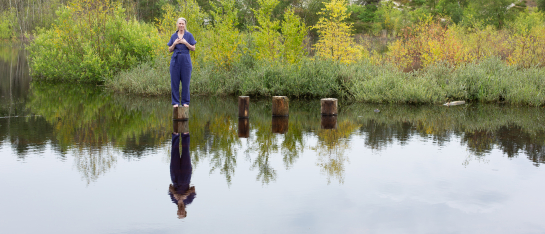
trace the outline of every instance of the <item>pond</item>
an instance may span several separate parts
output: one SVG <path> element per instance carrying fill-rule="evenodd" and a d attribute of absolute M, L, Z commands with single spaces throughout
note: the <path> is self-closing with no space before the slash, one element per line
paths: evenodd
<path fill-rule="evenodd" d="M 0 48 L 0 185 L 2 192 L 0 203 L 0 233 L 280 233 L 545 233 L 545 205 L 542 201 L 545 191 L 545 108 L 471 104 L 456 107 L 364 104 L 340 101 L 338 118 L 327 121 L 321 118 L 319 99 L 291 100 L 289 119 L 271 118 L 271 102 L 269 98 L 251 98 L 249 120 L 238 120 L 237 97 L 192 97 L 190 118 L 186 126 L 173 121 L 169 97 L 139 97 L 113 93 L 100 86 L 71 84 L 52 84 L 31 82 L 24 52 L 19 48 L 5 45 Z"/>

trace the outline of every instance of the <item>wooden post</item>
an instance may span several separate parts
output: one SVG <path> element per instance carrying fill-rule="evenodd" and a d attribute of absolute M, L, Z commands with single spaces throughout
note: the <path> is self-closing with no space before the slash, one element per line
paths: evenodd
<path fill-rule="evenodd" d="M 238 123 L 238 134 L 239 138 L 248 138 L 249 136 L 249 119 L 247 118 L 239 118 Z"/>
<path fill-rule="evenodd" d="M 289 114 L 289 99 L 285 96 L 273 96 L 272 101 L 272 115 L 275 116 L 288 116 Z"/>
<path fill-rule="evenodd" d="M 331 116 L 336 116 L 337 114 L 337 99 L 335 98 L 324 98 L 322 99 L 321 100 L 321 113 L 322 115 Z"/>
<path fill-rule="evenodd" d="M 239 110 L 239 118 L 248 118 L 249 116 L 249 96 L 239 96 L 238 100 Z"/>
<path fill-rule="evenodd" d="M 325 115 L 321 117 L 321 128 L 324 129 L 337 129 L 337 116 Z"/>
<path fill-rule="evenodd" d="M 189 131 L 189 126 L 188 121 L 178 121 L 174 120 L 173 123 L 173 132 L 178 133 L 188 133 Z"/>
<path fill-rule="evenodd" d="M 187 106 L 185 107 L 183 106 L 173 107 L 173 119 L 180 120 L 188 120 L 189 118 L 189 107 Z"/>
<path fill-rule="evenodd" d="M 289 121 L 289 117 L 285 116 L 273 116 L 272 119 L 272 132 L 275 133 L 283 134 L 287 132 L 288 131 Z"/>

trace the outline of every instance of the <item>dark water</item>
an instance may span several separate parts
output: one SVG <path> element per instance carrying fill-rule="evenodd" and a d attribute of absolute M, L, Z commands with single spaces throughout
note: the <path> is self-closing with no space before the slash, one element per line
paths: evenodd
<path fill-rule="evenodd" d="M 174 134 L 169 98 L 144 98 L 112 93 L 102 87 L 71 84 L 49 84 L 30 82 L 24 52 L 12 46 L 0 47 L 0 90 L 1 94 L 0 119 L 0 233 L 467 233 L 545 233 L 545 202 L 545 172 L 542 165 L 545 160 L 545 108 L 537 108 L 471 104 L 457 107 L 355 104 L 340 102 L 340 114 L 332 125 L 321 119 L 318 100 L 291 100 L 289 120 L 272 119 L 270 101 L 251 99 L 249 124 L 237 119 L 237 99 L 232 97 L 193 97 L 188 125 L 188 134 Z M 322 128 L 334 125 L 335 129 Z"/>

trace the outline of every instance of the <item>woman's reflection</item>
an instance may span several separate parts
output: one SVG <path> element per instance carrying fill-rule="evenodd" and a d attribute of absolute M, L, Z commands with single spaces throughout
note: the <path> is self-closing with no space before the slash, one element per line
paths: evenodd
<path fill-rule="evenodd" d="M 170 170 L 172 183 L 169 187 L 169 194 L 172 200 L 178 207 L 177 215 L 180 220 L 187 216 L 186 206 L 191 204 L 196 195 L 195 187 L 190 185 L 192 170 L 191 161 L 189 151 L 190 136 L 189 133 L 178 133 L 174 132 L 172 135 L 172 144 L 171 157 Z M 180 146 L 179 148 L 180 134 L 182 139 L 182 152 L 180 157 Z"/>

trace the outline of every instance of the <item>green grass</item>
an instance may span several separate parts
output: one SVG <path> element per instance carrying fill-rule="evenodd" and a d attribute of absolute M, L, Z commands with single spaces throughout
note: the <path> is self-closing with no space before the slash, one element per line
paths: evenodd
<path fill-rule="evenodd" d="M 240 95 L 263 96 L 285 95 L 292 97 L 337 97 L 359 102 L 388 103 L 436 104 L 452 100 L 465 100 L 473 102 L 502 102 L 520 105 L 541 106 L 545 104 L 545 68 L 528 68 L 520 69 L 514 66 L 509 66 L 499 59 L 491 58 L 475 63 L 470 63 L 454 69 L 447 64 L 437 64 L 421 70 L 407 73 L 401 71 L 392 65 L 374 65 L 366 61 L 347 65 L 332 61 L 307 58 L 296 64 L 288 64 L 277 62 L 257 62 L 244 58 L 229 69 L 220 68 L 204 61 L 199 61 L 200 66 L 193 69 L 191 84 L 191 95 Z M 170 95 L 169 66 L 154 66 L 160 62 L 146 62 L 133 69 L 122 72 L 117 76 L 106 82 L 106 86 L 118 92 L 146 95 Z"/>

